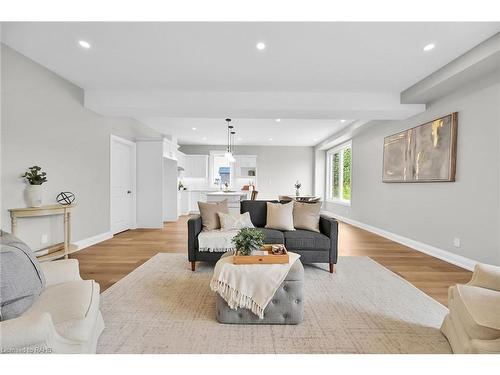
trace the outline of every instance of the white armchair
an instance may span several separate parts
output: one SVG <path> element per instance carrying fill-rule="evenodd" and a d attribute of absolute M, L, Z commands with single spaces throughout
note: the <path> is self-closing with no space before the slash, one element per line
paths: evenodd
<path fill-rule="evenodd" d="M 99 284 L 92 280 L 82 280 L 79 274 L 78 260 L 72 259 L 49 262 L 40 264 L 46 280 L 45 287 L 35 303 L 20 317 L 0 322 L 0 345 L 2 352 L 25 353 L 95 353 L 98 339 L 104 328 L 104 323 L 99 307 Z"/>
<path fill-rule="evenodd" d="M 460 284 L 450 287 L 448 295 L 449 311 L 443 322 L 441 330 L 448 340 L 454 353 L 500 353 L 500 267 L 478 264 L 475 268 L 472 278 L 469 283 L 464 285 Z"/>

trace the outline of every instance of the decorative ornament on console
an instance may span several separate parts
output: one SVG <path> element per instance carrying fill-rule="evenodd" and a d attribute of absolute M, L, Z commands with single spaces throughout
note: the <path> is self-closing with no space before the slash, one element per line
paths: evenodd
<path fill-rule="evenodd" d="M 59 204 L 64 205 L 68 205 L 72 204 L 75 200 L 75 196 L 74 193 L 70 192 L 62 192 L 57 195 L 56 200 Z"/>

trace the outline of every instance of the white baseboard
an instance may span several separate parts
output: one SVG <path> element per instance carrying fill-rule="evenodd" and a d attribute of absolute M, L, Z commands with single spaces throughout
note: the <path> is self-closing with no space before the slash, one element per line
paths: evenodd
<path fill-rule="evenodd" d="M 77 246 L 77 250 L 73 251 L 75 252 L 104 241 L 109 239 L 113 237 L 113 236 L 112 232 L 108 231 L 110 232 L 105 232 L 85 239 L 78 241 L 72 243 Z"/>
<path fill-rule="evenodd" d="M 463 268 L 472 271 L 477 261 L 455 254 L 421 242 L 372 226 L 352 219 L 341 216 L 329 211 L 322 211 L 326 214 L 336 218 L 339 220 L 389 239 L 393 241 L 404 245 L 408 247 L 434 257 Z"/>

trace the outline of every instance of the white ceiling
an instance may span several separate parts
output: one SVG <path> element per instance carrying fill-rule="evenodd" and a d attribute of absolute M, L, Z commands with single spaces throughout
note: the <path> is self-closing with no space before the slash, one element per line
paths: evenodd
<path fill-rule="evenodd" d="M 324 137 L 338 130 L 339 119 L 381 119 L 404 118 L 423 110 L 421 105 L 400 105 L 399 93 L 500 30 L 500 23 L 341 23 L 109 23 L 3 23 L 2 40 L 8 45 L 86 90 L 86 105 L 100 113 L 136 117 L 165 132 L 173 132 L 184 143 L 224 143 L 224 117 L 231 116 L 239 120 L 244 142 L 250 144 L 267 144 L 266 138 L 280 138 L 280 144 L 316 144 L 312 139 Z M 200 140 L 199 134 L 192 134 L 192 117 L 197 118 L 200 129 L 213 129 L 213 142 Z M 88 50 L 80 48 L 76 42 L 82 38 L 93 46 Z M 436 49 L 426 53 L 422 51 L 423 46 L 431 42 L 436 44 Z M 268 46 L 263 52 L 254 47 L 261 40 Z M 273 122 L 274 116 L 288 119 L 278 124 Z M 264 93 L 274 93 L 263 101 Z"/>
<path fill-rule="evenodd" d="M 279 123 L 274 119 L 232 119 L 231 124 L 236 132 L 235 144 L 240 145 L 274 145 L 301 146 L 317 144 L 321 140 L 347 127 L 352 122 L 348 120 L 343 121 L 337 120 L 281 119 Z M 176 134 L 179 144 L 199 144 L 222 145 L 227 143 L 227 125 L 224 119 L 202 118 L 141 118 L 140 120 L 155 129 L 166 134 Z"/>
<path fill-rule="evenodd" d="M 149 89 L 231 91 L 310 91 L 335 90 L 402 91 L 498 31 L 500 23 L 346 23 L 255 23 L 251 22 L 233 23 L 62 23 L 4 23 L 2 36 L 5 43 L 85 89 Z M 91 50 L 83 50 L 76 44 L 80 38 L 92 43 Z M 422 53 L 423 46 L 433 41 L 437 47 L 431 54 Z M 255 44 L 262 40 L 268 45 L 264 51 L 256 51 Z"/>

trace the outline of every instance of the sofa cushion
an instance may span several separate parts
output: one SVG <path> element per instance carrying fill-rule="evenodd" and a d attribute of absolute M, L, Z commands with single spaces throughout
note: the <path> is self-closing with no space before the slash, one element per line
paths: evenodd
<path fill-rule="evenodd" d="M 500 293 L 496 291 L 469 285 L 463 285 L 459 284 L 450 290 L 451 295 L 449 309 L 462 323 L 465 330 L 470 337 L 476 339 L 491 340 L 500 338 L 500 314 L 497 313 L 500 311 Z"/>
<path fill-rule="evenodd" d="M 293 224 L 296 229 L 302 229 L 316 232 L 320 232 L 319 225 L 320 218 L 321 202 L 313 203 L 294 202 L 293 215 Z"/>
<path fill-rule="evenodd" d="M 296 230 L 294 231 L 286 231 L 282 234 L 284 234 L 285 245 L 288 250 L 324 250 L 328 251 L 330 248 L 330 239 L 325 235 L 320 233 L 304 230 Z"/>
<path fill-rule="evenodd" d="M 16 237 L 8 233 L 2 232 L 0 238 L 0 313 L 0 320 L 5 320 L 18 317 L 31 306 L 40 294 L 45 284 L 45 280 L 38 261 L 30 248 Z"/>
<path fill-rule="evenodd" d="M 255 227 L 265 227 L 266 223 L 267 213 L 267 202 L 277 203 L 279 201 L 253 200 L 245 200 L 241 202 L 240 209 L 242 213 L 249 212 L 252 222 Z"/>
<path fill-rule="evenodd" d="M 264 243 L 269 244 L 284 244 L 284 239 L 283 232 L 278 230 L 271 229 L 265 228 L 256 228 L 264 234 Z"/>
<path fill-rule="evenodd" d="M 293 223 L 293 207 L 294 203 L 292 202 L 281 204 L 283 203 L 275 203 L 267 202 L 267 209 L 266 228 L 281 230 L 295 230 Z"/>
<path fill-rule="evenodd" d="M 220 212 L 228 214 L 228 209 L 227 200 L 222 200 L 224 201 L 210 203 L 204 202 L 198 202 L 199 209 L 202 220 L 203 230 L 207 231 L 219 229 L 221 228 L 220 221 L 218 214 Z"/>
<path fill-rule="evenodd" d="M 84 280 L 80 281 L 73 281 L 52 285 L 45 288 L 38 299 L 25 314 L 39 315 L 45 313 L 49 313 L 57 331 L 61 336 L 71 340 L 82 341 L 88 341 L 92 333 L 99 309 L 99 293 L 100 289 L 98 284 L 92 280 Z"/>

